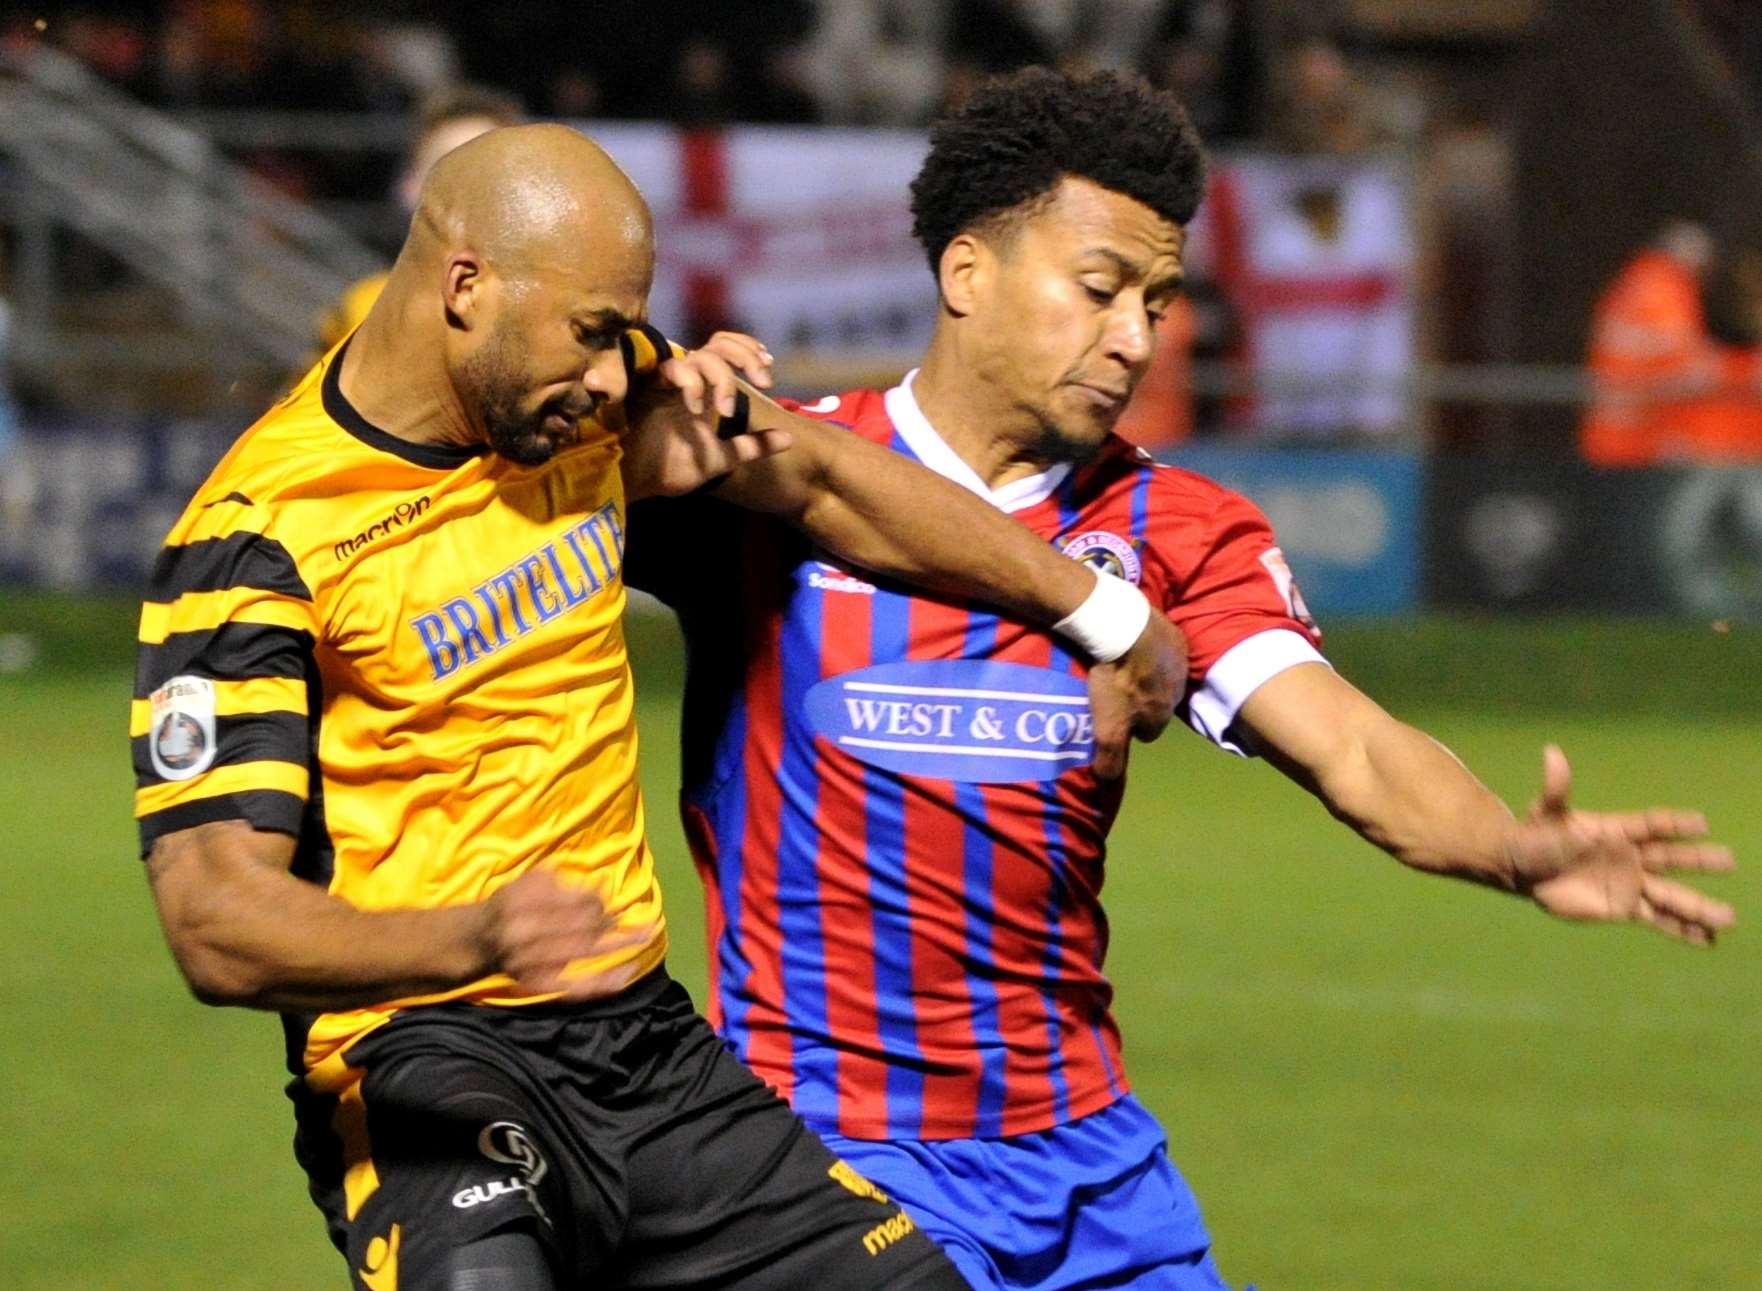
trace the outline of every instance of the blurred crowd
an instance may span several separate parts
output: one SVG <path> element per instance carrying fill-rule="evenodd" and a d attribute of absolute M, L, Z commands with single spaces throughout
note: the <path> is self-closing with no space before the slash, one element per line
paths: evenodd
<path fill-rule="evenodd" d="M 229 149 L 240 162 L 295 197 L 380 213 L 355 225 L 371 242 L 402 229 L 384 199 L 411 185 L 436 121 L 453 114 L 461 85 L 499 98 L 485 123 L 470 113 L 472 129 L 527 113 L 540 118 L 660 120 L 690 127 L 753 123 L 918 127 L 960 102 L 985 75 L 1027 64 L 1134 70 L 1183 99 L 1210 146 L 1247 145 L 1303 155 L 1359 156 L 1412 136 L 1420 122 L 1416 94 L 1368 79 L 1331 37 L 1322 4 L 1314 21 L 1268 29 L 1260 8 L 1244 0 L 681 0 L 664 8 L 635 0 L 597 0 L 593 5 L 424 3 L 390 0 L 368 7 L 323 0 L 162 0 L 158 3 L 87 2 L 16 9 L 0 20 L 0 50 L 44 42 L 74 56 L 129 96 L 174 113 L 378 113 L 400 121 L 399 152 L 262 145 Z M 1194 297 L 1172 329 L 1187 337 L 1181 352 L 1216 356 L 1239 344 L 1225 302 L 1196 278 Z"/>
<path fill-rule="evenodd" d="M 0 51 L 43 42 L 68 52 L 127 94 L 174 113 L 259 112 L 377 113 L 400 123 L 387 149 L 234 148 L 248 167 L 296 196 L 373 211 L 395 232 L 429 154 L 481 129 L 521 117 L 665 121 L 689 127 L 752 123 L 918 127 L 960 102 L 983 76 L 1029 63 L 1132 70 L 1178 95 L 1212 148 L 1314 158 L 1367 158 L 1404 148 L 1428 241 L 1415 258 L 1418 315 L 1391 311 L 1388 326 L 1416 335 L 1417 350 L 1447 364 L 1495 360 L 1512 235 L 1509 156 L 1499 129 L 1499 81 L 1461 74 L 1424 83 L 1352 38 L 1337 0 L 1276 6 L 1245 0 L 762 0 L 595 0 L 595 4 L 305 0 L 94 0 L 45 4 L 0 14 Z M 1678 456 L 1762 459 L 1762 259 L 1675 224 L 1619 269 L 1591 320 L 1588 362 L 1595 391 L 1580 426 L 1580 452 L 1599 465 L 1634 465 Z M 1259 199 L 1267 268 L 1224 251 L 1245 240 L 1226 225 L 1227 204 L 1213 199 L 1197 233 L 1192 291 L 1169 325 L 1139 408 L 1146 440 L 1253 422 L 1264 431 L 1380 430 L 1403 420 L 1399 408 L 1292 407 L 1189 392 L 1188 363 L 1251 360 L 1257 339 L 1288 375 L 1331 369 L 1324 337 L 1275 335 L 1278 301 L 1310 319 L 1320 299 L 1373 289 L 1354 242 L 1388 240 L 1401 218 L 1378 220 L 1345 180 L 1305 178 L 1286 194 L 1245 170 L 1238 205 Z M 1735 86 L 1762 94 L 1762 28 L 1743 20 L 1744 0 L 1684 0 Z M 1445 447 L 1479 443 L 1495 413 L 1441 403 L 1431 433 Z M 1361 310 L 1341 351 L 1359 377 L 1371 366 L 1363 339 L 1381 325 Z M 1285 262 L 1325 265 L 1314 282 L 1291 280 Z M 75 286 L 84 264 L 106 267 L 103 255 L 68 256 Z M 1398 377 L 1414 350 L 1395 348 L 1387 366 Z M 0 311 L 0 391 L 4 391 L 5 315 Z M 6 296 L 5 237 L 0 237 L 0 303 Z M 12 416 L 0 395 L 0 449 Z"/>
<path fill-rule="evenodd" d="M 460 78 L 493 85 L 521 99 L 535 115 L 569 118 L 658 119 L 694 124 L 765 122 L 916 126 L 960 100 L 980 76 L 1029 63 L 1136 70 L 1182 97 L 1213 144 L 1260 137 L 1305 150 L 1360 150 L 1401 129 L 1412 105 L 1376 101 L 1357 81 L 1320 21 L 1308 32 L 1280 32 L 1281 57 L 1270 67 L 1248 3 L 1230 0 L 689 0 L 662 7 L 639 0 L 597 0 L 593 5 L 453 3 L 346 5 L 334 0 L 181 0 L 130 4 L 91 2 L 18 8 L 0 22 L 0 47 L 46 39 L 142 100 L 165 108 L 400 111 Z"/>

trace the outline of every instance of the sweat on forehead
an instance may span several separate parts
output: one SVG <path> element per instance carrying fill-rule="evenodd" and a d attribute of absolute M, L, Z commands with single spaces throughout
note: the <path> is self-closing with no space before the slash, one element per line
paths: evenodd
<path fill-rule="evenodd" d="M 650 215 L 638 189 L 597 144 L 573 129 L 552 123 L 495 129 L 456 148 L 437 163 L 424 184 L 419 203 L 419 218 L 445 239 L 462 239 L 492 260 L 510 264 L 553 261 L 570 264 L 587 251 L 616 245 L 641 246 L 650 236 Z"/>

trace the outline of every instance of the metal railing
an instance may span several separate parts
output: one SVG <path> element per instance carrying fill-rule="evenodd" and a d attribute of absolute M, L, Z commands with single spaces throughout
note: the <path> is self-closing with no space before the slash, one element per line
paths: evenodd
<path fill-rule="evenodd" d="M 325 215 L 284 195 L 222 155 L 204 135 L 118 93 L 76 61 L 47 46 L 0 56 L 0 153 L 17 173 L 12 202 L 20 233 L 14 292 L 20 360 L 30 364 L 78 358 L 91 342 L 57 328 L 54 226 L 69 226 L 172 295 L 188 328 L 203 333 L 209 357 L 292 365 L 310 350 L 312 321 L 353 280 L 382 266 L 377 254 Z"/>
<path fill-rule="evenodd" d="M 306 204 L 284 196 L 226 155 L 226 150 L 395 154 L 408 144 L 410 120 L 400 113 L 351 114 L 218 110 L 152 111 L 112 88 L 74 60 L 40 45 L 24 54 L 0 55 L 0 157 L 19 169 L 13 184 L 0 184 L 0 215 L 21 230 L 14 288 L 16 357 L 21 365 L 89 371 L 103 364 L 141 374 L 203 370 L 224 379 L 251 369 L 287 371 L 312 353 L 312 323 L 351 281 L 382 266 L 383 257 L 344 226 L 383 225 L 385 203 Z M 1565 410 L 1584 403 L 1591 390 L 1585 371 L 1576 365 L 1411 365 L 1399 373 L 1313 372 L 1200 361 L 1189 372 L 1192 391 L 1203 398 L 1320 401 L 1370 397 L 1396 398 L 1411 411 L 1392 439 L 1419 439 L 1428 406 L 1444 403 L 1497 409 L 1524 406 Z M 173 296 L 188 326 L 171 331 L 149 328 L 77 332 L 52 325 L 63 293 L 54 278 L 52 236 L 56 222 L 77 229 Z M 913 353 L 779 353 L 778 378 L 791 389 L 816 392 L 890 383 L 917 359 Z"/>

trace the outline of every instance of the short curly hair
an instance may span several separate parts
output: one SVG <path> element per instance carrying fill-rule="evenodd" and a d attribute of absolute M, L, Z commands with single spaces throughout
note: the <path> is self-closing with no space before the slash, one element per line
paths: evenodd
<path fill-rule="evenodd" d="M 1106 71 L 1076 75 L 1030 66 L 984 82 L 961 109 L 931 125 L 929 153 L 911 186 L 914 235 L 925 250 L 934 273 L 949 242 L 965 231 L 1011 225 L 1049 199 L 1063 177 L 1079 177 L 1138 200 L 1168 220 L 1183 226 L 1192 218 L 1202 195 L 1206 165 L 1203 147 L 1185 109 L 1172 94 L 1154 89 L 1143 80 Z"/>

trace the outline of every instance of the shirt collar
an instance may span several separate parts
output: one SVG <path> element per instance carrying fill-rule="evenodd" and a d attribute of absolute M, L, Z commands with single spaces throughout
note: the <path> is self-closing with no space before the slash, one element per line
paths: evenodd
<path fill-rule="evenodd" d="M 1071 470 L 1070 463 L 1057 463 L 1041 473 L 1015 480 L 995 491 L 952 449 L 925 417 L 911 388 L 919 370 L 914 368 L 907 373 L 900 384 L 885 393 L 884 404 L 894 428 L 911 452 L 923 465 L 974 493 L 1008 514 L 1036 505 L 1051 496 Z"/>

